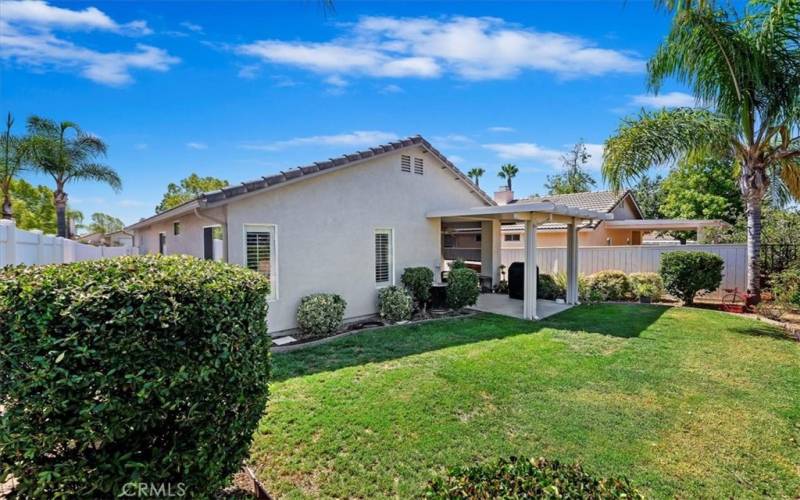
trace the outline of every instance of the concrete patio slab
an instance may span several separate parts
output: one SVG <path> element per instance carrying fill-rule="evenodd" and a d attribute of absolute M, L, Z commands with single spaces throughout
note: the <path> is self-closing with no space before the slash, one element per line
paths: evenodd
<path fill-rule="evenodd" d="M 477 304 L 471 308 L 480 311 L 509 316 L 519 318 L 523 318 L 523 301 L 509 298 L 506 294 L 498 294 L 486 293 L 480 294 Z M 573 306 L 569 304 L 559 304 L 554 301 L 538 299 L 537 302 L 537 314 L 540 320 L 568 309 Z"/>

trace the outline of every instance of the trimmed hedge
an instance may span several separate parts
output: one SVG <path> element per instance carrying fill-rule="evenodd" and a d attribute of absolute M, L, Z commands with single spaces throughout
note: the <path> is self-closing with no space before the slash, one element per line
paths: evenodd
<path fill-rule="evenodd" d="M 537 286 L 537 299 L 555 300 L 557 298 L 565 298 L 566 294 L 566 287 L 562 288 L 556 278 L 548 274 L 540 273 L 538 277 Z"/>
<path fill-rule="evenodd" d="M 405 269 L 401 277 L 401 282 L 411 294 L 419 309 L 424 309 L 426 304 L 431 299 L 431 287 L 433 283 L 434 275 L 432 270 L 426 267 L 410 267 Z"/>
<path fill-rule="evenodd" d="M 658 273 L 650 272 L 640 272 L 638 273 L 632 273 L 627 276 L 629 280 L 633 294 L 638 298 L 645 297 L 649 297 L 655 300 L 660 299 L 664 292 L 664 286 L 662 278 Z"/>
<path fill-rule="evenodd" d="M 550 499 L 639 499 L 644 497 L 625 478 L 596 478 L 588 473 L 578 464 L 567 464 L 542 458 L 532 459 L 511 457 L 510 459 L 502 459 L 495 463 L 451 469 L 445 477 L 435 479 L 428 484 L 424 497 L 434 499 L 462 499 L 527 498 Z"/>
<path fill-rule="evenodd" d="M 343 319 L 347 304 L 343 298 L 337 294 L 319 293 L 302 297 L 296 315 L 298 326 L 303 336 L 318 336 L 329 335 L 337 331 L 342 325 Z"/>
<path fill-rule="evenodd" d="M 266 314 L 269 283 L 263 276 L 240 267 L 182 256 L 142 256 L 90 261 L 60 265 L 6 268 L 0 271 L 0 392 L 6 413 L 0 418 L 0 465 L 20 481 L 14 493 L 22 498 L 118 496 L 127 482 L 170 484 L 174 492 L 181 482 L 190 497 L 210 497 L 220 491 L 248 454 L 252 434 L 265 409 L 270 366 Z"/>
<path fill-rule="evenodd" d="M 589 295 L 596 295 L 605 301 L 616 301 L 627 300 L 631 292 L 631 286 L 627 276 L 624 272 L 616 270 L 606 270 L 595 273 L 589 277 Z"/>
<path fill-rule="evenodd" d="M 457 268 L 450 271 L 448 275 L 446 295 L 447 295 L 447 304 L 450 308 L 457 309 L 461 309 L 468 306 L 474 305 L 477 301 L 480 292 L 479 287 L 479 276 L 474 270 L 467 268 Z"/>
<path fill-rule="evenodd" d="M 402 321 L 410 319 L 413 311 L 413 301 L 412 297 L 408 291 L 402 288 L 394 286 L 390 286 L 385 288 L 380 289 L 378 293 L 378 303 L 379 313 L 382 319 L 392 322 Z"/>
<path fill-rule="evenodd" d="M 663 280 L 666 290 L 672 295 L 680 299 L 687 305 L 692 305 L 695 297 L 699 293 L 708 293 L 717 289 L 721 283 L 724 266 L 724 260 L 717 255 L 711 253 L 699 251 L 677 251 L 663 254 L 661 260 L 660 274 Z"/>

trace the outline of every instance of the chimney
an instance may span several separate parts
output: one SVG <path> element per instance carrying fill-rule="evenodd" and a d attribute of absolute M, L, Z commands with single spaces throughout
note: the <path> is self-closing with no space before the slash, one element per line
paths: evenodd
<path fill-rule="evenodd" d="M 512 190 L 510 190 L 506 187 L 502 187 L 494 193 L 493 198 L 495 202 L 499 205 L 505 205 L 511 202 L 514 198 L 514 194 Z"/>

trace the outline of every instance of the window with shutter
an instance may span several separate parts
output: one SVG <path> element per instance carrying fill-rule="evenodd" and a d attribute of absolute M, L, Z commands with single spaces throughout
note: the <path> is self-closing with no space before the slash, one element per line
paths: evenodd
<path fill-rule="evenodd" d="M 407 155 L 401 155 L 401 171 L 404 172 L 410 173 L 411 171 L 411 157 Z"/>
<path fill-rule="evenodd" d="M 375 241 L 375 280 L 377 285 L 389 285 L 393 282 L 392 255 L 392 229 L 381 229 L 375 231 L 374 239 Z"/>
<path fill-rule="evenodd" d="M 415 157 L 414 160 L 414 173 L 416 174 L 423 175 L 424 171 L 424 165 L 423 158 L 419 158 Z"/>
<path fill-rule="evenodd" d="M 252 270 L 262 274 L 268 278 L 270 282 L 270 298 L 276 298 L 277 285 L 275 261 L 275 250 L 276 246 L 275 235 L 275 227 L 270 225 L 246 225 L 244 229 L 245 238 L 245 244 L 244 255 L 246 267 Z"/>

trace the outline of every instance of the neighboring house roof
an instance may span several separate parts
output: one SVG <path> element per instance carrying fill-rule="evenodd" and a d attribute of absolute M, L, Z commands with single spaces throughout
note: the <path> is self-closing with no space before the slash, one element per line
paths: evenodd
<path fill-rule="evenodd" d="M 216 191 L 205 193 L 182 204 L 128 226 L 125 230 L 146 226 L 154 222 L 199 208 L 222 205 L 235 198 L 247 194 L 268 189 L 291 181 L 300 180 L 331 172 L 412 147 L 421 147 L 425 149 L 447 167 L 488 205 L 496 205 L 492 198 L 477 186 L 447 158 L 420 135 L 411 137 L 327 160 L 300 167 L 275 175 L 241 183 L 242 184 L 226 187 Z"/>
<path fill-rule="evenodd" d="M 509 204 L 544 202 L 548 201 L 573 208 L 588 210 L 604 213 L 610 213 L 620 205 L 626 198 L 630 198 L 639 218 L 643 217 L 631 190 L 620 192 L 606 191 L 577 193 L 558 195 L 551 195 L 514 200 Z M 537 230 L 566 230 L 566 224 L 558 223 L 546 223 L 538 226 Z M 502 230 L 509 231 L 521 230 L 525 227 L 519 224 L 503 226 Z M 594 220 L 582 227 L 594 229 L 602 221 Z"/>

